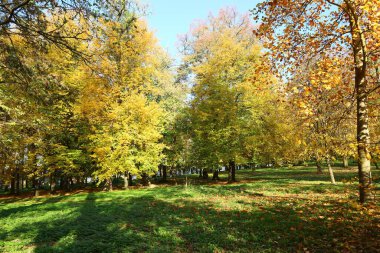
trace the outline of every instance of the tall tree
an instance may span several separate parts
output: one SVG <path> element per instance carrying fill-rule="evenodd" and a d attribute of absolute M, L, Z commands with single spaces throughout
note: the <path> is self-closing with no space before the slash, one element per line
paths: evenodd
<path fill-rule="evenodd" d="M 270 85 L 273 79 L 260 69 L 262 61 L 260 49 L 252 32 L 253 27 L 247 15 L 240 15 L 233 8 L 221 9 L 217 16 L 210 15 L 208 19 L 198 24 L 183 40 L 185 59 L 194 76 L 194 81 L 192 89 L 192 98 L 189 110 L 193 136 L 192 135 L 193 161 L 206 171 L 216 169 L 222 164 L 229 169 L 229 181 L 235 181 L 235 164 L 244 161 L 243 151 L 244 144 L 252 129 L 251 125 L 254 118 L 254 112 L 261 98 L 253 97 L 257 88 L 262 89 Z"/>
<path fill-rule="evenodd" d="M 264 38 L 265 46 L 270 49 L 273 61 L 289 73 L 294 72 L 301 62 L 307 61 L 323 52 L 330 55 L 349 54 L 351 58 L 351 65 L 354 72 L 354 78 L 357 112 L 357 142 L 359 185 L 360 200 L 363 204 L 367 200 L 372 181 L 370 163 L 370 154 L 369 150 L 370 140 L 368 121 L 368 94 L 379 88 L 379 80 L 371 81 L 369 69 L 373 66 L 373 62 L 379 58 L 380 28 L 379 24 L 380 18 L 378 14 L 380 4 L 379 0 L 368 1 L 364 0 L 317 0 L 313 1 L 299 0 L 268 0 L 258 4 L 253 13 L 256 18 L 261 20 L 259 32 Z"/>
<path fill-rule="evenodd" d="M 85 66 L 78 70 L 78 77 L 84 88 L 81 95 L 81 101 L 78 107 L 80 114 L 92 122 L 92 133 L 88 136 L 92 141 L 91 150 L 99 168 L 94 173 L 101 182 L 106 180 L 112 190 L 112 178 L 120 173 L 125 179 L 130 173 L 144 179 L 156 172 L 160 163 L 163 146 L 161 142 L 163 127 L 163 121 L 168 99 L 171 93 L 168 91 L 173 80 L 169 66 L 169 61 L 166 55 L 158 45 L 154 36 L 147 28 L 145 23 L 136 19 L 133 13 L 125 13 L 123 17 L 118 17 L 114 20 L 100 20 L 102 29 L 98 32 L 91 48 L 96 59 L 92 67 Z"/>

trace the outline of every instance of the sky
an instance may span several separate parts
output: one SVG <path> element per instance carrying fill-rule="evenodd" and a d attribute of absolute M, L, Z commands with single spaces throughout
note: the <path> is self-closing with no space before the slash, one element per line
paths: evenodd
<path fill-rule="evenodd" d="M 159 40 L 162 47 L 168 51 L 173 58 L 178 59 L 179 56 L 177 48 L 178 42 L 178 35 L 184 34 L 188 32 L 192 23 L 197 20 L 202 20 L 206 19 L 210 12 L 216 14 L 222 7 L 235 7 L 240 13 L 246 13 L 255 7 L 259 0 L 142 0 L 141 3 L 148 5 L 148 14 L 147 19 L 149 26 L 155 33 Z"/>

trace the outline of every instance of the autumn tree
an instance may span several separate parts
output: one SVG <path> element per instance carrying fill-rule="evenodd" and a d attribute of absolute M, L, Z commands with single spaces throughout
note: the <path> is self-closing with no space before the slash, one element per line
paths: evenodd
<path fill-rule="evenodd" d="M 317 58 L 315 62 L 309 64 L 302 72 L 292 78 L 288 86 L 288 93 L 291 101 L 295 106 L 297 112 L 296 116 L 302 119 L 302 124 L 298 127 L 305 130 L 306 134 L 304 135 L 307 145 L 304 152 L 306 156 L 315 159 L 318 173 L 322 173 L 322 161 L 325 160 L 328 166 L 332 183 L 336 183 L 332 172 L 331 161 L 340 158 L 346 159 L 351 156 L 355 155 L 353 147 L 355 142 L 354 126 L 352 105 L 354 100 L 351 94 L 353 94 L 351 73 L 345 65 L 346 58 L 326 57 Z"/>
<path fill-rule="evenodd" d="M 235 181 L 235 169 L 236 163 L 242 163 L 246 160 L 243 155 L 244 145 L 248 136 L 252 134 L 252 126 L 254 119 L 254 112 L 258 107 L 260 98 L 254 97 L 258 87 L 262 90 L 274 80 L 265 73 L 265 69 L 260 69 L 262 61 L 260 47 L 251 31 L 253 27 L 247 15 L 240 15 L 232 8 L 221 9 L 217 16 L 210 15 L 208 20 L 202 22 L 192 29 L 190 33 L 183 38 L 183 44 L 185 57 L 184 61 L 188 64 L 194 77 L 192 91 L 192 97 L 189 110 L 192 134 L 192 157 L 194 164 L 204 169 L 204 177 L 207 178 L 207 171 L 218 171 L 220 166 L 228 167 L 229 174 L 229 181 Z"/>
<path fill-rule="evenodd" d="M 82 83 L 83 90 L 78 108 L 79 113 L 91 122 L 92 132 L 89 136 L 91 142 L 90 149 L 97 162 L 97 168 L 94 175 L 102 182 L 106 181 L 112 190 L 112 178 L 117 175 L 124 177 L 125 187 L 128 187 L 128 175 L 135 175 L 141 178 L 147 184 L 146 178 L 155 173 L 162 158 L 163 143 L 161 143 L 165 114 L 170 106 L 168 101 L 171 97 L 172 92 L 170 88 L 173 82 L 170 66 L 170 61 L 165 53 L 157 44 L 155 37 L 147 28 L 145 23 L 136 19 L 135 13 L 127 12 L 120 16 L 115 16 L 115 20 L 99 20 L 101 29 L 97 33 L 90 48 L 95 58 L 94 63 L 90 68 L 85 65 L 78 71 L 78 81 Z"/>
<path fill-rule="evenodd" d="M 379 88 L 378 80 L 372 75 L 370 70 L 379 56 L 378 46 L 380 41 L 379 10 L 380 2 L 376 0 L 371 1 L 333 0 L 307 1 L 302 0 L 282 1 L 268 1 L 258 4 L 253 13 L 261 22 L 258 32 L 262 36 L 265 47 L 269 49 L 273 60 L 279 68 L 288 73 L 294 73 L 300 64 L 322 53 L 329 55 L 340 55 L 349 54 L 351 61 L 351 69 L 354 73 L 354 79 L 357 119 L 357 145 L 360 201 L 363 203 L 367 200 L 372 181 L 370 163 L 370 139 L 368 121 L 368 102 L 369 94 Z"/>
<path fill-rule="evenodd" d="M 77 53 L 89 55 L 87 48 L 90 37 L 90 32 L 98 29 L 84 19 L 89 12 L 87 3 L 78 1 L 71 4 L 67 1 L 56 3 L 52 1 L 13 1 L 0 5 L 2 22 L 2 34 L 0 46 L 1 54 L 0 87 L 2 124 L 1 125 L 1 155 L 4 159 L 2 165 L 2 180 L 6 183 L 10 181 L 13 190 L 17 191 L 20 183 L 32 181 L 32 186 L 36 188 L 48 177 L 51 188 L 58 180 L 63 188 L 71 185 L 75 176 L 77 184 L 90 174 L 91 167 L 88 152 L 83 147 L 87 141 L 84 132 L 88 132 L 88 126 L 86 121 L 78 117 L 74 111 L 74 106 L 77 102 L 79 92 L 82 88 L 76 78 L 78 68 L 83 65 L 83 58 Z M 116 3 L 106 2 L 96 7 L 98 17 L 109 18 L 109 10 L 107 16 L 100 13 L 110 8 Z M 117 5 L 122 5 L 122 0 Z M 95 11 L 90 14 L 95 16 Z"/>

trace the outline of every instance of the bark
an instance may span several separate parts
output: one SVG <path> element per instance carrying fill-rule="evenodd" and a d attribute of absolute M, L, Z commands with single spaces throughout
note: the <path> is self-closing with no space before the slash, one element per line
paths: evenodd
<path fill-rule="evenodd" d="M 332 167 L 331 166 L 331 162 L 329 158 L 328 157 L 327 162 L 328 168 L 330 176 L 331 182 L 332 184 L 336 184 L 336 183 Z"/>
<path fill-rule="evenodd" d="M 71 176 L 69 179 L 69 185 L 68 183 L 69 187 L 69 191 L 70 191 L 74 188 L 74 184 L 73 179 Z"/>
<path fill-rule="evenodd" d="M 322 174 L 323 170 L 321 160 L 319 159 L 318 158 L 316 162 L 317 172 L 318 174 Z"/>
<path fill-rule="evenodd" d="M 159 165 L 159 175 L 162 179 L 162 165 Z"/>
<path fill-rule="evenodd" d="M 19 169 L 20 168 L 16 167 L 16 172 L 15 185 L 16 183 L 15 188 L 15 194 L 18 195 L 20 194 L 20 176 Z"/>
<path fill-rule="evenodd" d="M 350 29 L 352 40 L 352 47 L 354 59 L 355 79 L 355 84 L 357 108 L 357 141 L 358 163 L 359 190 L 360 202 L 363 203 L 369 198 L 372 181 L 370 162 L 370 157 L 369 148 L 370 140 L 368 120 L 368 103 L 367 83 L 366 76 L 368 59 L 367 54 L 366 40 L 363 33 L 357 12 L 351 2 L 347 2 L 347 12 L 350 16 Z"/>
<path fill-rule="evenodd" d="M 113 189 L 112 178 L 109 178 L 108 181 L 109 191 L 113 191 Z"/>
<path fill-rule="evenodd" d="M 122 175 L 122 177 L 124 181 L 124 189 L 128 189 L 129 185 L 128 174 L 130 173 L 126 172 Z"/>
<path fill-rule="evenodd" d="M 12 175 L 10 185 L 10 192 L 11 194 L 15 194 L 15 179 L 14 175 Z"/>
<path fill-rule="evenodd" d="M 149 178 L 147 173 L 143 173 L 142 176 L 142 185 L 145 186 L 149 186 L 150 182 L 149 183 Z"/>
<path fill-rule="evenodd" d="M 203 170 L 201 169 L 199 169 L 199 178 L 202 178 L 203 172 Z"/>
<path fill-rule="evenodd" d="M 33 182 L 33 186 L 35 190 L 35 194 L 34 194 L 36 197 L 40 195 L 40 181 L 39 179 L 35 179 L 34 177 Z"/>
<path fill-rule="evenodd" d="M 212 180 L 219 180 L 219 169 L 216 169 L 215 171 L 214 169 L 213 176 Z"/>
<path fill-rule="evenodd" d="M 203 169 L 203 170 L 202 178 L 204 179 L 208 179 L 209 177 L 207 169 Z"/>
<path fill-rule="evenodd" d="M 343 166 L 344 168 L 348 168 L 349 166 L 349 162 L 348 157 L 343 157 Z"/>
<path fill-rule="evenodd" d="M 229 183 L 237 181 L 236 180 L 235 174 L 236 170 L 236 166 L 235 161 L 230 161 L 228 165 L 228 181 Z"/>
<path fill-rule="evenodd" d="M 133 178 L 131 173 L 128 173 L 128 176 L 129 186 L 132 186 L 133 182 Z"/>
<path fill-rule="evenodd" d="M 167 167 L 168 166 L 164 165 L 162 167 L 162 180 L 163 182 L 167 182 Z"/>
<path fill-rule="evenodd" d="M 357 93 L 357 127 L 358 159 L 358 165 L 359 187 L 360 202 L 365 203 L 370 193 L 370 189 L 372 182 L 371 170 L 370 165 L 370 154 L 368 149 L 370 140 L 369 132 L 368 119 L 367 97 L 366 90 L 366 81 L 363 74 L 356 66 L 355 69 L 355 82 Z"/>
<path fill-rule="evenodd" d="M 55 179 L 54 179 L 53 175 L 50 175 L 49 182 L 50 180 L 50 192 L 53 193 L 55 191 L 56 187 Z"/>
<path fill-rule="evenodd" d="M 61 176 L 59 185 L 60 189 L 64 189 L 65 185 L 65 182 L 63 176 L 62 178 Z"/>

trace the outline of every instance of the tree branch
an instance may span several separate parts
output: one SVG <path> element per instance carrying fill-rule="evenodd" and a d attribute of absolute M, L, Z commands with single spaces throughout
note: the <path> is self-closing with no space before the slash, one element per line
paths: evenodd
<path fill-rule="evenodd" d="M 8 8 L 4 6 L 5 10 L 6 9 L 10 12 L 9 13 L 7 17 L 4 21 L 0 22 L 0 26 L 6 25 L 6 24 L 10 23 L 13 17 L 17 10 L 27 5 L 28 3 L 29 5 L 30 0 L 25 0 L 25 1 L 14 7 L 10 10 L 8 10 L 9 9 Z"/>

